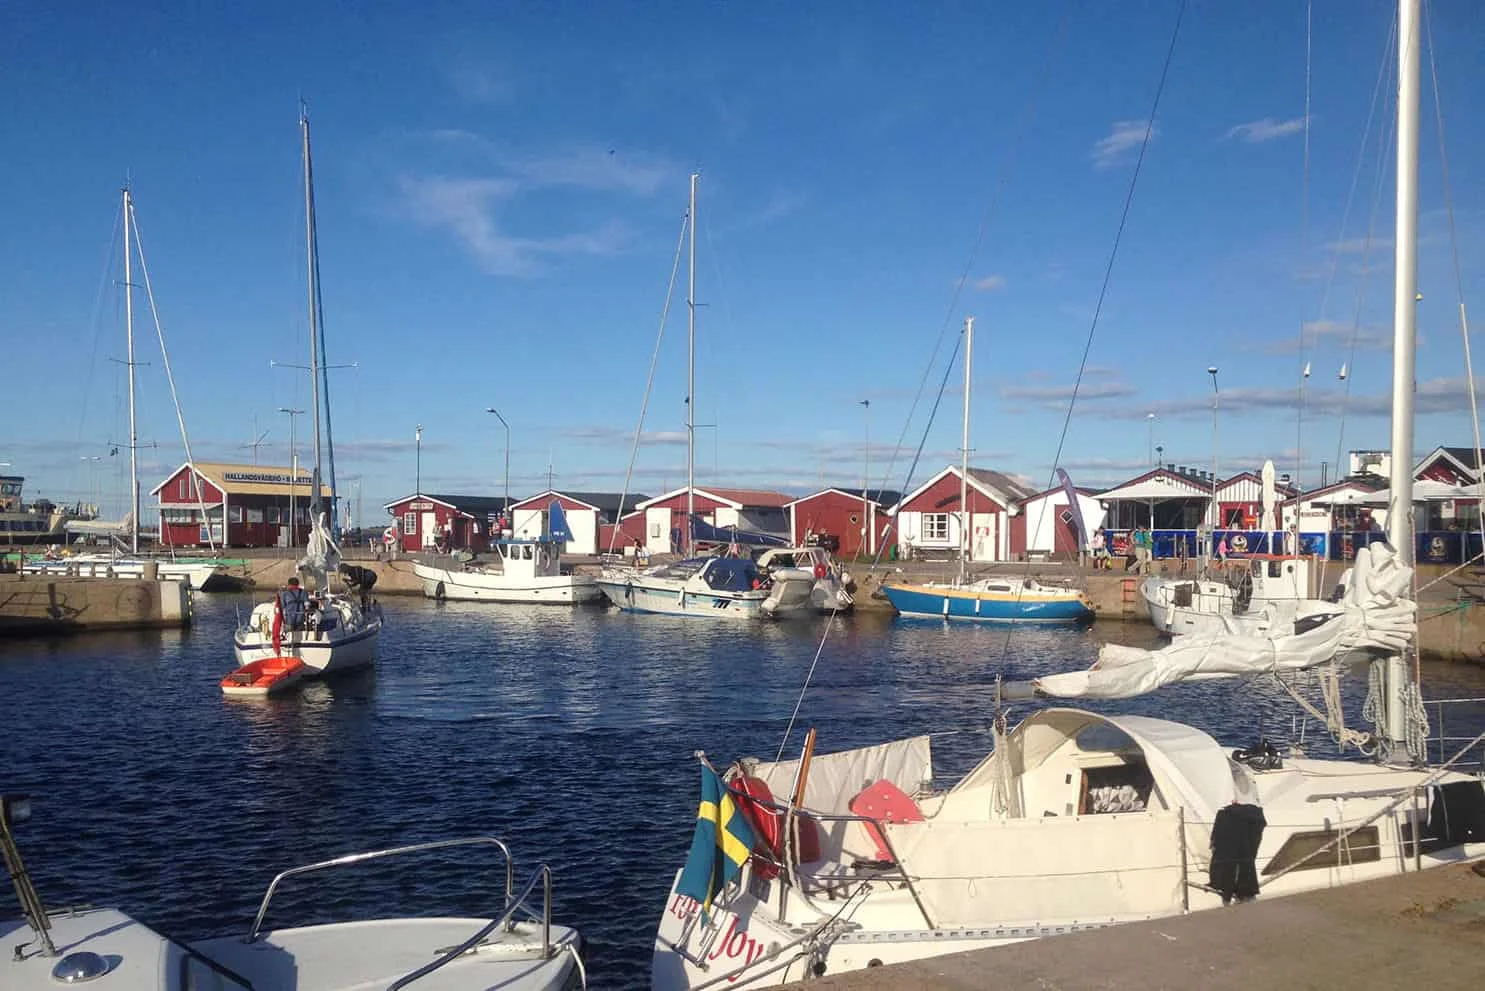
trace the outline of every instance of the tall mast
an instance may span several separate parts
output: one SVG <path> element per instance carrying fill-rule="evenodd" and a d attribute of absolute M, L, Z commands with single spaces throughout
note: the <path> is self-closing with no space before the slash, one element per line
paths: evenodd
<path fill-rule="evenodd" d="M 1405 565 L 1412 566 L 1415 561 L 1415 529 L 1413 511 L 1412 447 L 1414 430 L 1414 396 L 1417 287 L 1417 231 L 1420 68 L 1420 0 L 1398 0 L 1398 77 L 1395 248 L 1395 283 L 1389 526 L 1389 540 Z M 1407 658 L 1400 654 L 1386 658 L 1386 716 L 1383 727 L 1390 752 L 1397 753 L 1405 749 L 1407 710 L 1403 693 L 1408 680 Z"/>
<path fill-rule="evenodd" d="M 690 226 L 689 239 L 688 332 L 687 438 L 687 510 L 683 533 L 683 550 L 687 557 L 691 554 L 693 543 L 694 490 L 694 419 L 696 406 L 694 393 L 695 371 L 694 353 L 696 296 L 695 292 L 696 258 L 696 193 L 699 174 L 693 173 L 690 178 L 690 193 L 688 213 Z"/>
<path fill-rule="evenodd" d="M 971 518 L 968 507 L 968 469 L 970 434 L 970 400 L 974 317 L 967 317 L 965 323 L 963 429 L 960 498 L 960 546 L 959 577 L 961 585 L 966 577 L 968 550 L 969 545 L 968 534 Z"/>
<path fill-rule="evenodd" d="M 138 479 L 137 448 L 135 352 L 132 301 L 132 250 L 130 232 L 132 221 L 132 201 L 130 189 L 126 186 L 122 191 L 124 244 L 123 243 L 127 349 L 126 360 L 128 372 L 129 434 L 131 490 L 131 519 L 130 532 L 132 553 L 137 554 L 139 550 L 139 536 L 140 488 Z M 203 524 L 209 528 L 209 520 L 203 520 Z"/>
<path fill-rule="evenodd" d="M 316 254 L 310 129 L 306 106 L 301 105 L 302 154 L 306 213 L 306 234 L 311 361 L 310 366 L 313 394 L 314 467 L 311 480 L 311 511 L 316 520 L 321 509 L 320 482 L 322 461 L 321 442 L 321 358 L 319 350 L 317 294 L 318 282 Z M 290 486 L 298 483 L 294 478 Z"/>

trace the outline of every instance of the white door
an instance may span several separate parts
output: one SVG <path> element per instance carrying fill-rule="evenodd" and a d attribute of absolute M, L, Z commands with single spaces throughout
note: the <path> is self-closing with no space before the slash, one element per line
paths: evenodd
<path fill-rule="evenodd" d="M 972 562 L 986 562 L 996 560 L 997 556 L 996 531 L 996 514 L 984 513 L 974 513 L 972 517 L 972 528 L 970 548 Z"/>
<path fill-rule="evenodd" d="M 436 513 L 432 512 L 422 512 L 420 519 L 421 546 L 424 550 L 436 547 L 437 530 Z"/>

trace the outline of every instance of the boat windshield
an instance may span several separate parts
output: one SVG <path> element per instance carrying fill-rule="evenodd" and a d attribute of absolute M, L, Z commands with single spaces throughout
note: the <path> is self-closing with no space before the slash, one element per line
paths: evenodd
<path fill-rule="evenodd" d="M 759 575 L 753 560 L 738 558 L 717 558 L 711 564 L 704 576 L 707 586 L 719 591 L 746 591 L 752 589 L 754 581 Z"/>

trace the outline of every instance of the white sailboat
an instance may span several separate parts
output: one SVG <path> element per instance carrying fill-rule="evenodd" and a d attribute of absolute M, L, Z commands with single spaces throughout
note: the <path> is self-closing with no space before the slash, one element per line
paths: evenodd
<path fill-rule="evenodd" d="M 600 601 L 604 598 L 594 576 L 576 574 L 561 562 L 561 551 L 571 537 L 560 501 L 554 499 L 548 508 L 546 532 L 536 538 L 506 538 L 492 542 L 492 549 L 499 557 L 499 568 L 471 563 L 460 569 L 442 568 L 420 562 L 414 562 L 413 571 L 420 582 L 425 596 L 433 599 L 565 605 L 575 605 Z"/>
<path fill-rule="evenodd" d="M 140 266 L 144 269 L 131 188 L 126 186 L 121 192 L 123 285 L 125 305 L 126 357 L 129 421 L 130 507 L 123 519 L 113 526 L 93 520 L 69 525 L 67 532 L 107 537 L 119 543 L 108 553 L 70 553 L 27 560 L 21 569 L 27 573 L 95 578 L 142 578 L 151 570 L 161 579 L 187 582 L 193 590 L 202 590 L 227 573 L 227 567 L 218 560 L 143 557 L 140 553 L 139 524 L 141 510 L 136 405 L 136 373 L 132 270 L 136 249 L 140 250 Z M 188 460 L 192 456 L 178 402 L 175 410 Z M 215 549 L 208 517 L 197 488 L 198 504 L 211 547 Z M 161 335 L 162 355 L 173 394 L 175 390 L 168 355 L 164 354 Z M 153 310 L 154 302 L 147 271 L 143 281 Z"/>
<path fill-rule="evenodd" d="M 739 761 L 724 770 L 731 800 L 713 799 L 717 814 L 701 826 L 743 835 L 739 870 L 703 914 L 684 871 L 679 872 L 660 917 L 653 957 L 652 988 L 755 987 L 1130 921 L 1183 914 L 1240 901 L 1350 884 L 1485 856 L 1485 788 L 1480 777 L 1449 769 L 1479 738 L 1438 767 L 1425 767 L 1427 724 L 1406 657 L 1416 645 L 1417 607 L 1410 597 L 1413 524 L 1409 504 L 1415 326 L 1419 0 L 1399 0 L 1398 202 L 1393 411 L 1391 544 L 1363 549 L 1347 578 L 1340 612 L 1306 632 L 1287 637 L 1185 636 L 1158 652 L 1106 645 L 1095 667 L 1009 687 L 1008 694 L 1063 698 L 1124 698 L 1193 679 L 1267 676 L 1311 667 L 1337 678 L 1346 662 L 1366 659 L 1378 696 L 1366 707 L 1377 728 L 1369 737 L 1341 728 L 1338 742 L 1373 748 L 1374 762 L 1313 759 L 1263 746 L 1229 751 L 1201 729 L 1170 720 L 1059 708 L 1037 710 L 1009 733 L 997 712 L 993 753 L 947 790 L 934 790 L 930 738 L 917 737 L 816 757 L 812 732 L 799 761 Z"/>
<path fill-rule="evenodd" d="M 83 983 L 112 991 L 350 991 L 367 988 L 398 989 L 408 985 L 440 991 L 566 991 L 587 986 L 578 931 L 552 923 L 552 875 L 547 865 L 539 865 L 519 887 L 508 847 L 493 837 L 467 837 L 347 855 L 281 872 L 271 882 L 246 932 L 187 942 L 175 939 L 114 908 L 47 908 L 25 868 L 11 830 L 30 816 L 29 798 L 0 794 L 0 848 L 20 905 L 22 918 L 0 920 L 0 940 L 13 949 L 0 962 L 0 985 L 8 991 L 47 991 Z M 376 918 L 284 928 L 265 927 L 267 910 L 282 881 L 293 876 L 453 848 L 496 850 L 504 859 L 504 897 L 489 917 L 399 917 L 380 911 Z"/>
<path fill-rule="evenodd" d="M 245 623 L 234 632 L 234 652 L 240 668 L 281 656 L 299 658 L 310 676 L 367 666 L 374 661 L 378 637 L 383 625 L 382 609 L 369 595 L 375 576 L 355 566 L 341 566 L 339 549 L 332 536 L 330 522 L 321 502 L 322 454 L 322 413 L 328 421 L 328 383 L 322 383 L 325 364 L 323 324 L 319 295 L 319 276 L 309 121 L 306 113 L 301 113 L 305 189 L 311 371 L 314 399 L 314 465 L 311 502 L 312 528 L 305 555 L 297 570 L 312 582 L 313 592 L 304 622 L 283 624 L 284 592 L 254 608 Z M 333 496 L 333 440 L 326 431 L 323 439 L 330 458 Z M 298 668 L 285 672 L 284 677 L 297 677 Z"/>
<path fill-rule="evenodd" d="M 722 619 L 750 619 L 759 617 L 768 592 L 761 588 L 762 581 L 751 558 L 725 557 L 691 557 L 678 562 L 647 569 L 627 567 L 606 567 L 597 583 L 606 599 L 623 611 Z M 689 226 L 687 457 L 687 516 L 681 531 L 682 547 L 689 553 L 694 550 L 696 521 L 694 501 L 695 321 L 696 297 L 695 288 L 696 206 L 697 174 L 691 176 L 687 222 Z"/>

